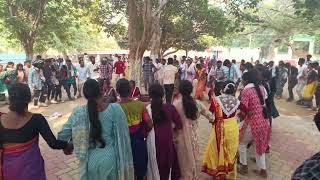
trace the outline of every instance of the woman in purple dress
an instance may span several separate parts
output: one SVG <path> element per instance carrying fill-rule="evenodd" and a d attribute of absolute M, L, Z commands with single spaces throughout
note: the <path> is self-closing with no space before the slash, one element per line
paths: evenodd
<path fill-rule="evenodd" d="M 149 115 L 153 122 L 154 127 L 149 134 L 147 139 L 148 155 L 148 162 L 147 179 L 160 180 L 168 180 L 171 176 L 171 180 L 176 180 L 181 177 L 179 165 L 176 152 L 173 141 L 173 131 L 182 129 L 182 123 L 179 114 L 174 106 L 170 104 L 163 104 L 164 91 L 162 86 L 156 84 L 149 87 L 149 95 L 151 99 L 151 104 L 147 108 Z"/>
<path fill-rule="evenodd" d="M 40 114 L 34 114 L 28 111 L 28 104 L 31 100 L 31 94 L 28 85 L 19 83 L 11 86 L 9 90 L 9 99 L 10 103 L 9 108 L 10 111 L 6 114 L 1 115 L 0 122 L 0 179 L 9 180 L 45 180 L 46 177 L 44 165 L 44 161 L 41 155 L 39 147 L 39 133 L 52 149 L 71 149 L 71 144 L 69 147 L 67 142 L 58 140 L 54 136 L 45 118 Z"/>

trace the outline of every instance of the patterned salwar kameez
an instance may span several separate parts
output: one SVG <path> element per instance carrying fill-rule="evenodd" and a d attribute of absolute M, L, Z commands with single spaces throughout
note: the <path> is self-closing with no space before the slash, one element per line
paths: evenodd
<path fill-rule="evenodd" d="M 241 111 L 245 116 L 243 123 L 240 129 L 240 143 L 239 147 L 240 163 L 243 165 L 247 165 L 247 144 L 253 140 L 255 145 L 256 151 L 256 158 L 257 164 L 260 169 L 266 170 L 265 153 L 268 147 L 269 143 L 271 129 L 270 128 L 270 123 L 268 119 L 264 117 L 263 108 L 264 105 L 260 103 L 258 95 L 254 86 L 254 84 L 247 84 L 241 94 L 241 105 L 240 107 Z M 267 94 L 265 89 L 263 86 L 258 86 L 265 100 L 267 98 Z"/>

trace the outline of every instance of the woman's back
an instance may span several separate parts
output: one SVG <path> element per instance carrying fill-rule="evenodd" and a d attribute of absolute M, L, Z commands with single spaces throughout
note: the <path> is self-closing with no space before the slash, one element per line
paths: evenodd
<path fill-rule="evenodd" d="M 258 114 L 262 115 L 263 110 L 263 106 L 260 101 L 256 89 L 253 87 L 249 88 L 245 88 L 242 93 L 241 102 L 241 103 L 247 111 L 253 114 L 258 115 Z M 264 99 L 264 102 L 266 98 L 266 91 L 264 87 L 263 86 L 259 86 L 259 88 Z M 265 101 L 264 103 L 265 105 Z"/>
<path fill-rule="evenodd" d="M 73 141 L 75 148 L 75 155 L 80 161 L 81 169 L 86 169 L 80 173 L 80 175 L 82 180 L 93 179 L 119 179 L 120 173 L 127 173 L 125 177 L 131 177 L 132 173 L 132 160 L 131 151 L 126 119 L 125 115 L 119 104 L 113 103 L 115 104 L 109 104 L 107 108 L 103 111 L 98 113 L 98 118 L 101 124 L 101 136 L 105 143 L 105 147 L 101 147 L 101 144 L 97 142 L 96 144 L 89 142 L 90 123 L 88 117 L 87 106 L 82 106 L 75 109 L 67 122 L 59 134 L 59 139 L 69 139 L 73 136 Z"/>
<path fill-rule="evenodd" d="M 145 110 L 145 106 L 143 102 L 137 100 L 133 100 L 129 102 L 125 102 L 120 104 L 127 117 L 128 124 L 130 133 L 131 134 L 135 132 L 139 129 L 140 125 L 140 123 L 142 120 L 142 116 Z"/>

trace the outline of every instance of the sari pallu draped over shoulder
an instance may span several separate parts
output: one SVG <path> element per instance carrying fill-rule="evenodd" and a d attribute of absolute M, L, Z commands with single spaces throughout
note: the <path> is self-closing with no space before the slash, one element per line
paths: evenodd
<path fill-rule="evenodd" d="M 235 97 L 222 95 L 221 97 L 219 96 L 212 102 L 212 106 L 215 116 L 215 121 L 209 140 L 205 153 L 203 162 L 202 171 L 205 173 L 218 179 L 223 177 L 227 177 L 227 179 L 236 179 L 236 156 L 239 143 L 239 131 L 236 116 L 230 117 L 230 115 L 234 114 L 238 108 L 240 103 Z M 228 115 L 225 119 L 223 114 Z"/>
<path fill-rule="evenodd" d="M 134 180 L 134 171 L 131 148 L 128 127 L 126 117 L 119 104 L 110 104 L 107 110 L 101 116 L 104 122 L 108 120 L 113 119 L 113 123 L 114 145 L 117 173 L 115 180 Z M 88 165 L 90 146 L 89 136 L 90 132 L 90 124 L 88 115 L 87 106 L 82 106 L 74 109 L 74 110 L 68 121 L 64 126 L 62 131 L 58 133 L 58 139 L 68 141 L 72 136 L 72 140 L 74 147 L 74 151 L 75 155 L 80 161 L 80 174 L 81 180 L 90 180 L 90 175 L 88 172 Z M 106 177 L 108 172 L 107 170 L 100 173 L 106 173 Z"/>
<path fill-rule="evenodd" d="M 41 155 L 38 143 L 40 138 L 37 136 L 31 140 L 25 143 L 9 145 L 3 145 L 3 147 L 0 151 L 0 180 L 32 180 L 45 180 L 46 178 L 44 163 L 43 159 Z"/>

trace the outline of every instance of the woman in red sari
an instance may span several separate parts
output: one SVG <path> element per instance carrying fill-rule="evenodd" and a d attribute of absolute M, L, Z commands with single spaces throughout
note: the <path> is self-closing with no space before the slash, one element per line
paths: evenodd
<path fill-rule="evenodd" d="M 203 68 L 201 64 L 197 64 L 196 67 L 197 71 L 196 69 L 196 78 L 198 82 L 197 85 L 195 93 L 195 99 L 201 100 L 204 96 L 204 92 L 206 89 L 206 72 L 205 68 Z"/>

